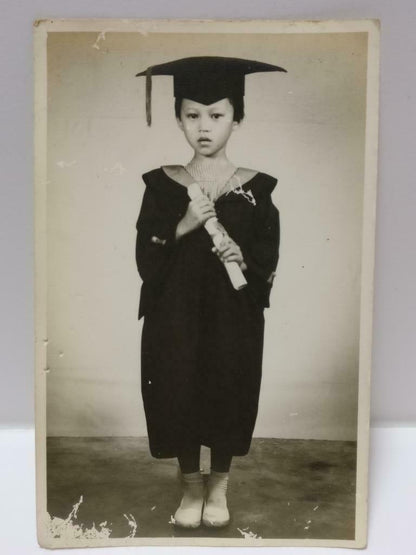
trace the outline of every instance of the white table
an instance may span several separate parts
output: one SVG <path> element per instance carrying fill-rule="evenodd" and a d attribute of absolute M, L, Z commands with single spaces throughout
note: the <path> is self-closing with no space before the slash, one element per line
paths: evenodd
<path fill-rule="evenodd" d="M 414 532 L 416 525 L 416 428 L 372 428 L 370 478 L 369 544 L 365 554 L 374 555 L 416 555 L 416 538 Z M 6 555 L 29 555 L 50 552 L 39 547 L 36 540 L 35 511 L 35 481 L 34 430 L 0 430 L 1 479 L 0 484 L 0 552 Z M 221 550 L 213 548 L 190 548 L 142 547 L 114 548 L 107 548 L 59 550 L 55 553 L 67 553 L 73 555 L 95 553 L 102 555 L 123 555 L 136 553 L 161 555 L 184 552 L 191 554 L 201 553 L 218 555 Z M 279 555 L 344 555 L 352 552 L 343 549 L 319 548 L 261 548 L 244 548 L 244 555 L 275 553 Z M 227 553 L 237 553 L 237 548 L 227 548 Z"/>

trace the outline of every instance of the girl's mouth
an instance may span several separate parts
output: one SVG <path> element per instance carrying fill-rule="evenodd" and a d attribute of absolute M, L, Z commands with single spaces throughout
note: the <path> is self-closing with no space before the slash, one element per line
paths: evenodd
<path fill-rule="evenodd" d="M 198 139 L 198 142 L 201 143 L 210 143 L 211 141 L 210 139 L 206 138 L 202 138 Z"/>

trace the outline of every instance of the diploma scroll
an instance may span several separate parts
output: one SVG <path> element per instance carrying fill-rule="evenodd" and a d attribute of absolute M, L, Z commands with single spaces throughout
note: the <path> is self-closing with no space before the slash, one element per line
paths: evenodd
<path fill-rule="evenodd" d="M 222 241 L 227 236 L 227 232 L 216 218 L 213 217 L 205 222 L 204 227 L 209 234 L 214 245 L 218 248 Z M 225 262 L 224 265 L 233 286 L 237 291 L 247 286 L 247 282 L 237 262 Z M 202 191 L 197 183 L 192 183 L 187 187 L 188 195 L 192 201 L 202 195 Z"/>

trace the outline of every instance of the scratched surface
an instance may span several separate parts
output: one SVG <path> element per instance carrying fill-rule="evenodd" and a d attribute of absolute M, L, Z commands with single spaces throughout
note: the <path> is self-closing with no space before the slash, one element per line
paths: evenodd
<path fill-rule="evenodd" d="M 74 504 L 83 496 L 77 515 L 77 522 L 87 527 L 107 521 L 112 538 L 126 537 L 132 532 L 125 515 L 132 515 L 137 523 L 136 537 L 235 537 L 344 539 L 354 539 L 356 444 L 352 442 L 308 440 L 254 439 L 248 456 L 234 458 L 231 468 L 228 501 L 231 517 L 231 523 L 224 529 L 210 530 L 202 526 L 194 531 L 177 530 L 171 519 L 179 503 L 181 492 L 177 474 L 176 459 L 153 459 L 149 456 L 146 438 L 48 438 L 48 513 L 54 517 L 67 518 Z M 201 466 L 204 472 L 209 471 L 209 449 L 202 448 Z"/>

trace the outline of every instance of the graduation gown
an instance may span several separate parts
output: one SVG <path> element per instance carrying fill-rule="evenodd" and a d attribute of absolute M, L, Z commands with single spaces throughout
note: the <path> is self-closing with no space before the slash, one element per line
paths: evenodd
<path fill-rule="evenodd" d="M 203 226 L 175 241 L 176 226 L 185 213 L 189 202 L 186 188 L 165 173 L 162 168 L 157 168 L 142 175 L 146 187 L 137 223 L 136 262 L 142 281 L 138 319 L 144 317 L 141 344 L 141 389 L 147 425 L 150 451 L 155 458 L 177 457 L 180 449 L 194 443 L 227 450 L 232 455 L 244 455 L 248 452 L 257 415 L 262 369 L 264 309 L 269 306 L 269 297 L 279 254 L 279 213 L 270 198 L 278 179 L 260 171 L 242 186 L 253 194 L 255 205 L 242 195 L 232 192 L 223 194 L 215 202 L 217 217 L 233 240 L 240 246 L 247 268 L 244 272 L 248 285 L 239 292 L 233 288 L 223 264 L 211 250 L 212 242 Z"/>

